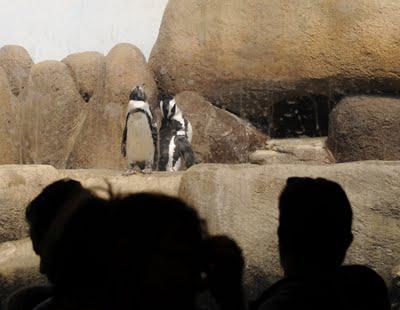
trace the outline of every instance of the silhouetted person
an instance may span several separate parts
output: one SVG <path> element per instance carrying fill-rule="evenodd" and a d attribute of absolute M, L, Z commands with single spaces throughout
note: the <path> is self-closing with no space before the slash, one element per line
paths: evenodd
<path fill-rule="evenodd" d="M 236 244 L 228 238 L 221 236 L 210 238 L 202 227 L 202 223 L 196 211 L 177 199 L 160 195 L 140 194 L 114 200 L 111 206 L 112 214 L 109 229 L 110 237 L 111 253 L 119 254 L 112 257 L 112 272 L 109 280 L 113 284 L 111 293 L 114 301 L 119 301 L 118 308 L 142 309 L 196 309 L 196 300 L 200 292 L 208 287 L 214 295 L 221 309 L 242 309 L 244 304 L 241 288 L 243 261 L 240 250 Z"/>
<path fill-rule="evenodd" d="M 33 246 L 34 251 L 40 256 L 40 272 L 46 274 L 46 268 L 42 258 L 44 244 L 49 231 L 53 222 L 62 209 L 73 204 L 78 204 L 78 201 L 93 196 L 90 192 L 82 187 L 79 181 L 64 179 L 55 182 L 49 185 L 34 199 L 28 205 L 26 211 L 26 219 L 29 225 L 29 231 Z M 21 289 L 10 296 L 3 304 L 3 309 L 14 310 L 32 309 L 37 305 L 53 295 L 53 287 L 50 285 L 44 285 L 40 286 L 34 286 Z"/>
<path fill-rule="evenodd" d="M 225 237 L 208 237 L 196 212 L 177 199 L 160 195 L 140 194 L 125 197 L 113 198 L 109 201 L 94 198 L 87 200 L 72 213 L 58 215 L 44 246 L 43 257 L 49 279 L 54 283 L 54 296 L 40 305 L 34 310 L 77 309 L 183 309 L 187 310 L 196 309 L 196 299 L 200 291 L 206 288 L 211 289 L 222 309 L 242 309 L 241 278 L 243 266 L 241 251 L 233 241 Z"/>
<path fill-rule="evenodd" d="M 264 310 L 307 309 L 333 309 L 338 310 L 343 309 L 384 310 L 389 309 L 387 290 L 384 281 L 373 271 L 367 267 L 357 266 L 351 266 L 341 267 L 347 251 L 353 240 L 352 229 L 352 211 L 350 203 L 343 189 L 336 183 L 323 179 L 299 178 L 290 178 L 280 196 L 279 207 L 280 212 L 278 233 L 281 264 L 285 274 L 285 278 L 274 285 L 264 293 L 255 305 L 256 308 Z"/>

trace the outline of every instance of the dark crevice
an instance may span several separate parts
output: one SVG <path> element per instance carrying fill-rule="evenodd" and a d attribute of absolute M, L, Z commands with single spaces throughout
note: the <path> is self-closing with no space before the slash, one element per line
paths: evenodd
<path fill-rule="evenodd" d="M 310 137 L 316 137 L 327 136 L 328 132 L 329 113 L 337 100 L 332 101 L 328 96 L 304 96 L 276 103 L 270 110 L 269 117 L 269 135 L 273 138 L 293 138 L 305 136 Z"/>
<path fill-rule="evenodd" d="M 92 96 L 92 94 L 90 94 L 87 92 L 85 92 L 81 91 L 80 94 L 84 101 L 87 103 L 89 102 Z"/>

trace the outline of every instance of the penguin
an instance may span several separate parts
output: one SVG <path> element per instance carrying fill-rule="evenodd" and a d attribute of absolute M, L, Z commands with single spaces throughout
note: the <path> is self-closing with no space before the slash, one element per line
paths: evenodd
<path fill-rule="evenodd" d="M 192 127 L 189 120 L 184 117 L 182 112 L 177 105 L 175 99 L 172 97 L 165 97 L 160 102 L 160 107 L 162 115 L 162 121 L 160 131 L 160 150 L 159 171 L 168 171 L 172 172 L 179 171 L 182 165 L 182 161 L 186 163 L 186 168 L 189 168 L 195 164 L 195 156 L 191 144 L 193 132 Z"/>
<path fill-rule="evenodd" d="M 174 128 L 182 130 L 185 134 L 190 144 L 192 142 L 192 138 L 193 134 L 192 126 L 189 120 L 184 117 L 182 112 L 177 105 L 174 97 L 170 96 L 165 96 L 160 102 L 160 107 L 162 115 L 162 123 L 161 127 L 165 126 L 169 124 L 173 126 Z"/>
<path fill-rule="evenodd" d="M 158 135 L 157 124 L 154 118 L 147 101 L 147 96 L 143 87 L 138 86 L 133 89 L 130 95 L 129 100 L 126 117 L 125 126 L 122 137 L 121 150 L 122 155 L 127 158 L 130 166 L 126 173 L 123 175 L 130 175 L 135 174 L 139 171 L 145 174 L 151 173 L 157 158 L 157 147 Z"/>

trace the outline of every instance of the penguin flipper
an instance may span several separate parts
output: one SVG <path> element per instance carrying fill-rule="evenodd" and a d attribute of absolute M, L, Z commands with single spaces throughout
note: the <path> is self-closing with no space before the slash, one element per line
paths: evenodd
<path fill-rule="evenodd" d="M 159 157 L 158 138 L 158 129 L 157 124 L 158 123 L 154 122 L 152 123 L 151 124 L 151 132 L 154 145 L 154 152 L 153 165 L 153 169 L 156 170 L 157 170 L 158 163 Z"/>
<path fill-rule="evenodd" d="M 190 168 L 192 166 L 196 163 L 195 156 L 194 152 L 190 143 L 188 139 L 184 136 L 183 136 L 181 137 L 180 137 L 176 140 L 177 146 L 179 150 L 180 156 L 184 159 L 186 166 L 186 168 Z"/>
<path fill-rule="evenodd" d="M 123 132 L 121 144 L 121 153 L 123 157 L 126 157 L 126 148 L 127 132 L 127 126 L 128 120 L 130 113 L 128 113 L 126 117 L 125 127 Z"/>

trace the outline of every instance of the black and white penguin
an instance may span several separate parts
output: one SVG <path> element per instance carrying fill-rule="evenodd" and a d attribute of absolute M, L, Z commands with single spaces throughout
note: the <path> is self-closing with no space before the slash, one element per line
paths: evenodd
<path fill-rule="evenodd" d="M 157 143 L 158 137 L 157 124 L 150 109 L 144 89 L 138 86 L 131 92 L 126 117 L 125 126 L 122 139 L 121 148 L 122 155 L 127 158 L 130 166 L 125 175 L 129 175 L 134 174 L 140 171 L 143 173 L 151 173 L 156 162 L 157 158 Z"/>
<path fill-rule="evenodd" d="M 182 112 L 177 105 L 175 99 L 172 97 L 165 97 L 160 103 L 160 107 L 162 114 L 162 121 L 160 131 L 160 150 L 159 171 L 170 171 L 172 172 L 181 170 L 182 161 L 184 161 L 187 169 L 188 168 L 195 164 L 195 156 L 191 144 L 193 132 L 192 127 L 188 119 L 183 116 Z"/>

